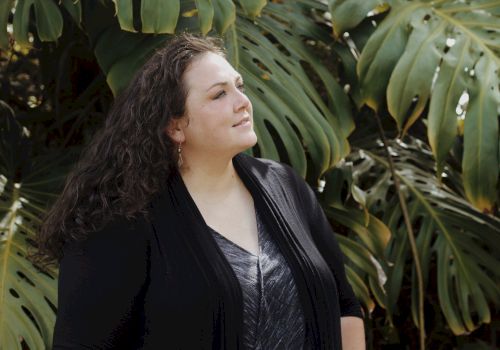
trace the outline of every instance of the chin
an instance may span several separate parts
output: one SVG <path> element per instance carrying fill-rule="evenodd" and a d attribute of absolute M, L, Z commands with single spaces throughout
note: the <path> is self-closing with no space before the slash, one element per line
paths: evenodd
<path fill-rule="evenodd" d="M 258 140 L 257 141 L 257 136 L 253 130 L 252 131 L 251 135 L 249 135 L 248 140 L 249 141 L 247 147 L 247 148 L 252 147 L 256 145 Z"/>
<path fill-rule="evenodd" d="M 241 145 L 239 152 L 242 152 L 256 145 L 257 143 L 257 137 L 255 133 L 251 133 L 254 135 L 248 135 L 248 137 L 245 137 L 245 140 L 240 140 L 246 142 L 242 142 Z"/>

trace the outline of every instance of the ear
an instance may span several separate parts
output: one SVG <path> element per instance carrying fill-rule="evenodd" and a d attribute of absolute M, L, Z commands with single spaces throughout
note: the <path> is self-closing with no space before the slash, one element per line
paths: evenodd
<path fill-rule="evenodd" d="M 185 140 L 184 129 L 186 125 L 186 123 L 184 119 L 184 117 L 180 118 L 177 118 L 173 117 L 169 122 L 169 123 L 164 129 L 167 135 L 176 143 L 183 143 Z"/>

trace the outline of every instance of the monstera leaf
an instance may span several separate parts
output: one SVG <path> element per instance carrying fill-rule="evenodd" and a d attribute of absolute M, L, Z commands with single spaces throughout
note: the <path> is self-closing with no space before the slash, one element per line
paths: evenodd
<path fill-rule="evenodd" d="M 9 38 L 10 34 L 7 30 L 7 25 L 12 12 L 13 39 L 18 43 L 25 46 L 31 46 L 32 41 L 29 30 L 32 23 L 35 23 L 36 33 L 40 41 L 52 41 L 56 40 L 61 36 L 63 29 L 63 16 L 61 11 L 66 11 L 76 22 L 79 26 L 81 19 L 81 5 L 79 1 L 67 0 L 59 1 L 60 7 L 55 1 L 49 0 L 5 0 L 0 3 L 0 48 L 5 49 L 9 47 Z"/>
<path fill-rule="evenodd" d="M 54 173 L 54 163 L 40 157 L 30 160 L 31 146 L 27 130 L 20 126 L 2 101 L 2 110 L 0 122 L 0 320 L 0 349 L 7 349 L 40 349 L 51 348 L 52 335 L 57 301 L 57 270 L 51 270 L 42 272 L 26 258 L 31 248 L 36 229 L 40 223 L 46 203 L 55 195 L 51 190 L 55 184 L 61 181 L 61 177 Z"/>
<path fill-rule="evenodd" d="M 434 175 L 435 169 L 431 152 L 419 140 L 408 138 L 406 143 L 393 141 L 390 146 L 390 150 L 407 204 L 415 234 L 425 282 L 427 290 L 436 284 L 441 308 L 451 330 L 457 335 L 471 332 L 483 323 L 489 323 L 491 319 L 490 305 L 500 304 L 500 273 L 498 266 L 500 247 L 500 220 L 482 213 L 473 207 L 459 195 L 461 188 L 455 189 L 445 184 L 460 185 L 460 181 L 450 178 L 456 175 L 446 166 L 443 183 Z M 379 146 L 353 152 L 347 159 L 353 163 L 353 180 L 366 194 L 366 205 L 371 213 L 381 219 L 393 233 L 385 253 L 388 279 L 384 286 L 387 296 L 385 307 L 390 314 L 397 313 L 397 304 L 404 281 L 406 266 L 411 265 L 412 313 L 416 325 L 418 318 L 418 288 L 405 226 L 397 196 L 394 192 L 392 179 L 384 148 Z M 435 275 L 431 271 L 433 265 L 437 265 Z"/>
<path fill-rule="evenodd" d="M 464 149 L 462 161 L 464 189 L 468 199 L 480 210 L 492 212 L 496 197 L 499 174 L 499 132 L 498 119 L 500 104 L 500 48 L 500 3 L 494 0 L 448 1 L 384 1 L 391 6 L 389 14 L 380 22 L 362 50 L 357 67 L 363 101 L 375 110 L 379 109 L 386 99 L 388 109 L 403 135 L 421 115 L 426 115 L 428 122 L 428 136 L 432 151 L 438 164 L 437 175 L 441 174 L 445 159 L 457 137 L 457 123 L 463 123 Z M 339 36 L 344 31 L 356 31 L 356 27 L 367 15 L 371 16 L 389 7 L 380 5 L 381 1 L 349 0 L 330 0 L 330 7 L 335 30 Z M 344 14 L 348 10 L 355 14 L 346 20 Z M 428 106 L 428 114 L 423 113 Z"/>
<path fill-rule="evenodd" d="M 9 44 L 9 33 L 6 28 L 12 12 L 13 39 L 22 45 L 30 46 L 31 42 L 29 34 L 30 27 L 34 22 L 38 37 L 41 41 L 55 41 L 61 36 L 64 24 L 63 17 L 63 12 L 67 12 L 79 26 L 82 20 L 82 2 L 78 0 L 63 0 L 59 1 L 51 0 L 5 0 L 0 3 L 0 48 L 6 49 Z M 201 33 L 206 34 L 215 27 L 219 33 L 224 33 L 236 19 L 235 4 L 232 0 L 198 0 L 192 1 L 170 0 L 140 0 L 139 24 L 141 33 L 166 34 L 171 34 L 175 32 L 179 21 L 182 17 L 197 17 L 197 25 Z M 108 0 L 103 2 L 112 5 L 118 19 L 120 28 L 125 31 L 138 32 L 134 25 L 134 0 Z M 267 0 L 239 0 L 238 3 L 249 18 L 259 16 L 262 9 L 266 4 Z M 183 10 L 187 2 L 190 10 Z"/>
<path fill-rule="evenodd" d="M 352 163 L 349 156 L 346 161 L 326 173 L 324 179 L 324 187 L 319 196 L 325 212 L 336 228 L 340 225 L 344 231 L 348 229 L 349 235 L 336 234 L 337 239 L 344 254 L 347 259 L 346 270 L 347 277 L 356 295 L 370 314 L 375 309 L 376 303 L 385 308 L 387 301 L 384 286 L 387 280 L 388 265 L 386 260 L 385 251 L 391 238 L 391 231 L 381 220 L 368 212 L 366 205 L 366 194 L 354 183 Z"/>
<path fill-rule="evenodd" d="M 346 267 L 346 273 L 349 281 L 352 286 L 355 293 L 370 313 L 375 309 L 375 302 L 372 297 L 372 294 L 379 306 L 386 308 L 387 298 L 385 290 L 385 285 L 387 281 L 387 272 L 389 268 L 385 258 L 384 252 L 391 237 L 391 231 L 383 222 L 373 215 L 368 215 L 368 220 L 364 213 L 354 208 L 341 208 L 329 207 L 324 210 L 329 218 L 349 229 L 354 233 L 355 237 L 345 236 L 338 234 L 337 239 L 342 250 L 345 256 L 348 260 Z"/>
<path fill-rule="evenodd" d="M 314 56 L 303 42 L 302 35 L 315 24 L 302 14 L 301 5 L 270 3 L 262 12 L 261 17 L 251 22 L 239 16 L 236 24 L 237 46 L 234 50 L 239 52 L 238 67 L 250 88 L 249 95 L 255 105 L 255 127 L 259 137 L 259 148 L 263 157 L 288 161 L 304 176 L 307 163 L 304 148 L 311 158 L 312 175 L 308 178 L 313 181 L 330 168 L 349 152 L 347 137 L 354 127 L 348 98 L 327 68 Z M 326 87 L 327 101 L 323 101 L 300 62 L 306 62 Z M 282 143 L 286 156 L 279 152 Z M 314 31 L 310 30 L 309 36 L 314 38 Z"/>
<path fill-rule="evenodd" d="M 141 0 L 140 14 L 141 30 L 142 33 L 169 34 L 175 33 L 180 17 L 197 17 L 200 31 L 205 35 L 212 29 L 214 25 L 219 33 L 224 33 L 236 19 L 236 6 L 232 0 L 199 0 L 191 1 L 169 0 Z M 132 32 L 137 31 L 134 25 L 133 0 L 114 0 L 116 10 L 121 29 Z M 263 7 L 266 6 L 267 0 L 238 0 L 239 5 L 248 17 L 253 18 L 260 15 Z"/>

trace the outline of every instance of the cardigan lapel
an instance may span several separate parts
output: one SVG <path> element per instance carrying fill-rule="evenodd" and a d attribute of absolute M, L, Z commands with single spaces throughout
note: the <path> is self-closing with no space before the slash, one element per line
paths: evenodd
<path fill-rule="evenodd" d="M 341 349 L 340 324 L 336 321 L 340 313 L 336 283 L 333 276 L 321 254 L 313 242 L 307 225 L 298 217 L 302 216 L 296 210 L 307 212 L 311 208 L 302 208 L 300 198 L 296 196 L 296 185 L 290 176 L 281 176 L 273 171 L 272 166 L 250 156 L 240 153 L 234 159 L 235 168 L 254 198 L 255 203 L 286 261 L 289 265 L 298 288 L 305 318 L 310 346 L 315 349 Z M 283 172 L 282 165 L 278 165 Z M 291 209 L 296 205 L 297 209 Z"/>
<path fill-rule="evenodd" d="M 194 201 L 190 195 L 180 175 L 176 172 L 170 176 L 166 189 L 152 203 L 151 220 L 164 263 L 167 267 L 169 284 L 175 286 L 180 290 L 178 298 L 187 297 L 202 299 L 193 301 L 186 300 L 185 305 L 196 304 L 201 305 L 200 309 L 193 311 L 193 322 L 197 319 L 206 321 L 198 326 L 208 338 L 202 340 L 203 344 L 211 344 L 209 348 L 226 349 L 241 349 L 241 337 L 243 321 L 242 311 L 243 305 L 241 288 L 232 268 L 215 241 Z M 196 290 L 198 294 L 193 295 Z"/>

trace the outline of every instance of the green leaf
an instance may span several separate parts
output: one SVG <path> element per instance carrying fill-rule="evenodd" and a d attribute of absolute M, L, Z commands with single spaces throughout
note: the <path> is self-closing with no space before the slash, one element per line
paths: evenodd
<path fill-rule="evenodd" d="M 69 13 L 77 25 L 81 28 L 82 17 L 82 13 L 81 2 L 78 0 L 62 0 L 62 4 L 66 9 Z"/>
<path fill-rule="evenodd" d="M 214 20 L 216 29 L 219 34 L 224 34 L 231 25 L 235 23 L 236 17 L 236 8 L 232 0 L 212 0 L 214 8 Z"/>
<path fill-rule="evenodd" d="M 34 0 L 34 12 L 35 16 L 38 35 L 41 41 L 54 41 L 60 37 L 62 33 L 63 25 L 63 19 L 60 11 L 57 5 L 53 1 L 43 0 Z"/>
<path fill-rule="evenodd" d="M 345 266 L 346 275 L 350 285 L 353 289 L 353 291 L 356 296 L 370 313 L 375 309 L 375 304 L 373 300 L 370 295 L 370 292 L 367 285 L 363 280 L 349 265 Z"/>
<path fill-rule="evenodd" d="M 153 38 L 148 38 L 148 40 L 139 40 L 135 42 L 130 42 L 132 50 L 130 54 L 113 63 L 107 72 L 106 81 L 116 96 L 123 88 L 125 88 L 135 72 L 144 64 L 152 51 L 164 42 L 165 38 L 161 37 L 157 37 Z"/>
<path fill-rule="evenodd" d="M 352 99 L 355 103 L 357 109 L 360 109 L 363 105 L 363 104 L 360 92 L 359 81 L 356 70 L 356 58 L 352 54 L 347 46 L 342 45 L 338 44 L 332 44 L 332 50 L 339 56 L 345 76 L 345 78 L 349 84 L 349 94 Z"/>
<path fill-rule="evenodd" d="M 500 248 L 500 221 L 496 218 L 486 215 L 475 209 L 450 188 L 433 176 L 434 166 L 430 152 L 419 142 L 408 137 L 408 142 L 391 142 L 390 147 L 394 157 L 396 171 L 409 210 L 410 218 L 415 232 L 426 288 L 437 284 L 441 309 L 452 331 L 457 335 L 473 331 L 481 324 L 489 322 L 491 314 L 489 303 L 496 303 L 500 298 L 500 288 L 497 282 L 500 278 L 500 272 L 497 267 Z M 397 299 L 402 287 L 404 272 L 408 263 L 414 269 L 411 259 L 406 229 L 397 197 L 389 192 L 389 187 L 386 183 L 390 172 L 384 149 L 374 147 L 369 150 L 365 149 L 357 157 L 354 153 L 347 159 L 355 163 L 354 171 L 359 168 L 364 170 L 357 173 L 356 182 L 366 192 L 370 212 L 382 217 L 393 234 L 388 246 L 386 259 L 394 264 L 389 271 L 386 287 L 387 293 L 387 310 L 392 313 L 397 311 Z M 414 272 L 412 272 L 412 316 L 415 322 L 418 318 L 417 307 L 418 292 Z M 436 282 L 429 282 L 432 275 L 430 266 L 434 256 L 438 262 Z M 455 175 L 445 169 L 445 179 Z M 461 184 L 458 180 L 452 184 Z"/>
<path fill-rule="evenodd" d="M 404 127 L 403 134 L 422 113 L 427 103 L 430 94 L 431 84 L 438 64 L 441 58 L 441 53 L 445 46 L 445 34 L 444 36 L 445 25 L 432 18 L 429 20 L 430 24 L 415 20 L 411 22 L 412 31 L 408 40 L 412 45 L 406 48 L 393 71 L 387 87 L 387 102 L 389 111 L 396 121 L 399 129 Z M 422 14 L 414 17 L 420 18 L 425 16 L 425 12 L 420 10 Z M 413 108 L 414 99 L 418 100 Z"/>
<path fill-rule="evenodd" d="M 364 212 L 351 210 L 332 208 L 326 208 L 325 211 L 327 215 L 346 227 L 350 228 L 353 232 L 357 234 L 360 239 L 369 250 L 375 257 L 384 257 L 386 248 L 391 236 L 391 231 L 384 223 L 375 217 L 371 215 L 368 226 L 365 226 L 365 216 Z"/>
<path fill-rule="evenodd" d="M 375 110 L 379 109 L 386 93 L 388 109 L 404 134 L 419 117 L 426 107 L 430 95 L 431 101 L 429 120 L 429 139 L 438 162 L 438 172 L 441 172 L 443 162 L 455 140 L 457 126 L 453 121 L 456 107 L 463 92 L 467 90 L 469 98 L 464 131 L 464 141 L 467 145 L 462 160 L 464 171 L 464 185 L 467 197 L 478 209 L 492 212 L 497 199 L 495 195 L 498 181 L 498 151 L 493 149 L 499 140 L 498 123 L 500 72 L 500 29 L 498 25 L 499 1 L 472 0 L 465 5 L 460 0 L 440 1 L 422 1 L 395 2 L 390 14 L 382 20 L 364 47 L 358 65 L 363 101 Z M 343 5 L 361 6 L 357 0 L 344 0 Z M 438 80 L 432 85 L 435 75 Z"/>
<path fill-rule="evenodd" d="M 141 0 L 141 9 L 142 33 L 153 33 L 157 34 L 162 33 L 166 33 L 171 34 L 175 32 L 180 12 L 180 0 Z"/>
<path fill-rule="evenodd" d="M 344 32 L 351 28 L 355 27 L 363 21 L 369 12 L 384 3 L 384 1 L 378 0 L 360 0 L 356 1 L 334 0 L 329 0 L 328 5 L 332 18 L 332 22 L 334 34 L 338 37 Z"/>
<path fill-rule="evenodd" d="M 212 4 L 211 0 L 196 0 L 196 6 L 198 10 L 198 16 L 200 24 L 200 30 L 203 35 L 205 35 L 212 29 L 212 25 L 214 17 L 214 8 Z"/>
<path fill-rule="evenodd" d="M 286 106 L 288 111 L 283 110 L 277 110 L 278 116 L 283 120 L 290 119 L 289 123 L 293 123 L 303 138 L 304 145 L 309 151 L 313 161 L 312 165 L 316 166 L 312 172 L 312 177 L 317 178 L 335 163 L 340 158 L 332 159 L 331 149 L 345 152 L 339 143 L 339 138 L 328 125 L 326 121 L 318 112 L 317 108 L 311 101 L 306 92 L 311 92 L 311 96 L 318 96 L 297 60 L 302 56 L 298 52 L 294 61 L 284 59 L 279 50 L 265 37 L 259 31 L 256 27 L 241 19 L 237 27 L 239 39 L 243 47 L 247 48 L 245 55 L 241 55 L 241 69 L 244 74 L 246 70 L 260 80 L 259 88 L 264 91 L 270 91 L 262 87 L 267 86 L 277 93 Z M 262 27 L 271 32 L 280 40 L 284 40 L 268 18 L 263 16 L 257 20 Z M 288 38 L 288 45 L 291 49 L 303 44 L 297 41 L 293 41 Z M 262 97 L 254 102 L 254 104 L 262 103 L 266 104 L 266 94 L 254 94 Z M 306 121 L 308 127 L 303 126 Z"/>
<path fill-rule="evenodd" d="M 7 26 L 9 17 L 15 0 L 5 0 L 0 3 L 0 48 L 5 50 L 9 48 L 9 35 L 7 31 Z"/>
<path fill-rule="evenodd" d="M 36 22 L 36 27 L 38 35 L 41 41 L 53 41 L 57 39 L 61 36 L 63 27 L 63 18 L 57 5 L 51 0 L 19 0 L 16 5 L 13 23 L 13 31 L 15 40 L 21 45 L 27 46 L 31 46 L 29 39 L 30 9 L 32 5 L 34 8 L 34 15 Z"/>
<path fill-rule="evenodd" d="M 364 48 L 359 59 L 357 67 L 363 101 L 374 110 L 378 110 L 384 98 L 388 83 L 394 67 L 405 49 L 409 34 L 406 16 L 418 10 L 422 5 L 417 2 L 414 2 L 400 8 L 393 8 L 390 13 L 378 27 L 378 28 L 371 36 Z"/>
<path fill-rule="evenodd" d="M 427 116 L 428 122 L 427 132 L 430 145 L 437 162 L 437 173 L 439 177 L 443 170 L 444 162 L 449 152 L 455 141 L 457 130 L 457 118 L 456 107 L 460 97 L 465 90 L 466 92 L 468 74 L 465 68 L 471 66 L 472 62 L 467 52 L 469 45 L 469 38 L 462 36 L 458 36 L 455 44 L 444 56 L 430 101 L 429 111 Z"/>
<path fill-rule="evenodd" d="M 269 104 L 264 104 L 260 103 L 254 104 L 254 115 L 259 116 L 258 118 L 254 118 L 255 124 L 255 130 L 259 137 L 259 147 L 262 157 L 273 159 L 280 159 L 279 153 L 276 147 L 276 141 L 270 131 L 270 123 L 279 135 L 289 135 L 289 137 L 283 138 L 282 141 L 286 151 L 290 155 L 289 158 L 291 164 L 302 176 L 306 176 L 306 170 L 307 162 L 303 152 L 301 140 L 297 136 L 289 123 L 283 115 L 283 112 L 293 112 L 287 104 L 281 100 L 279 96 L 271 89 L 267 87 L 263 89 L 259 80 L 255 75 L 242 69 L 245 78 L 245 82 L 247 86 L 261 89 L 265 96 L 269 97 Z M 247 94 L 252 101 L 256 101 L 263 97 L 254 94 L 251 90 Z"/>
<path fill-rule="evenodd" d="M 377 279 L 379 278 L 377 270 L 371 259 L 373 257 L 369 251 L 361 244 L 351 239 L 341 235 L 335 235 L 338 241 L 344 255 L 356 266 L 365 272 L 373 278 Z"/>
<path fill-rule="evenodd" d="M 115 10 L 120 26 L 120 28 L 126 31 L 133 32 L 138 32 L 134 27 L 133 18 L 133 0 L 112 0 L 115 5 Z"/>
<path fill-rule="evenodd" d="M 499 78 L 499 65 L 485 55 L 479 59 L 474 68 L 477 84 L 470 86 L 470 100 L 466 113 L 464 129 L 464 151 L 462 164 L 465 192 L 468 198 L 478 209 L 488 212 L 492 212 L 496 197 L 496 192 L 499 173 L 499 155 L 497 151 L 497 145 L 499 138 L 498 113 L 500 105 Z"/>
<path fill-rule="evenodd" d="M 322 64 L 316 55 L 312 54 L 309 47 L 302 45 L 293 45 L 286 48 L 295 53 L 300 57 L 304 57 L 306 62 L 310 62 L 310 68 L 315 71 L 317 77 L 321 80 L 328 99 L 328 107 L 318 97 L 316 93 L 310 93 L 314 98 L 314 103 L 321 107 L 321 111 L 326 117 L 331 126 L 335 130 L 341 130 L 345 137 L 349 136 L 354 129 L 354 123 L 352 115 L 352 108 L 350 100 L 329 68 Z M 306 17 L 300 14 L 299 10 L 288 9 L 284 11 L 273 3 L 270 3 L 265 9 L 265 13 L 274 19 L 270 25 L 266 25 L 264 28 L 271 31 L 273 35 L 280 38 L 280 42 L 287 43 L 289 39 L 286 34 L 292 28 L 296 34 L 294 39 L 297 40 L 297 36 L 302 36 L 309 37 L 322 42 L 328 43 L 332 40 L 328 33 L 320 28 Z M 349 152 L 348 144 L 346 149 L 339 150 L 339 154 L 347 155 Z M 307 4 L 310 6 L 318 6 L 318 3 Z M 300 11 L 304 11 L 309 7 L 305 7 Z M 260 19 L 265 22 L 265 16 Z M 311 86 L 308 91 L 315 89 Z M 324 7 L 319 10 L 326 11 Z"/>
<path fill-rule="evenodd" d="M 388 267 L 384 263 L 385 268 L 376 260 L 362 244 L 341 235 L 336 235 L 343 253 L 356 269 L 358 275 L 365 280 L 367 279 L 371 290 L 376 299 L 378 304 L 385 309 L 386 299 L 386 295 L 384 285 L 387 281 L 387 277 L 385 271 Z M 366 301 L 365 304 L 370 305 Z M 369 311 L 373 311 L 373 307 Z"/>
<path fill-rule="evenodd" d="M 274 79 L 269 80 L 269 84 L 279 85 L 288 80 L 285 90 L 281 85 L 279 90 L 284 90 L 291 99 L 290 103 L 297 106 L 298 110 L 303 110 L 304 116 L 313 114 L 314 119 L 306 118 L 318 130 L 312 134 L 315 139 L 311 145 L 306 138 L 304 142 L 309 151 L 316 167 L 313 172 L 317 176 L 323 173 L 330 168 L 349 152 L 349 146 L 346 139 L 350 126 L 348 120 L 341 124 L 341 117 L 334 116 L 322 100 L 308 77 L 298 64 L 301 59 L 310 63 L 312 68 L 323 75 L 332 77 L 329 72 L 318 62 L 312 58 L 308 49 L 302 42 L 298 34 L 292 35 L 286 34 L 293 28 L 294 22 L 287 26 L 273 18 L 278 13 L 279 5 L 270 2 L 263 12 L 262 16 L 255 21 L 286 47 L 287 51 L 295 58 L 294 62 L 286 59 L 282 56 L 277 65 L 273 58 L 264 52 L 253 59 L 258 60 L 265 59 L 270 62 L 266 66 L 275 66 L 273 72 L 279 75 L 280 82 Z M 316 145 L 321 139 L 322 135 L 326 135 L 326 141 L 332 146 L 328 147 Z M 341 102 L 345 96 L 342 91 L 340 95 L 336 95 Z M 299 96 L 305 92 L 308 95 L 300 99 L 292 95 Z M 318 111 L 326 117 L 326 121 L 314 111 Z M 267 16 L 268 10 L 273 17 Z M 298 128 L 303 133 L 303 128 Z M 293 9 L 287 9 L 289 13 Z M 301 82 L 298 86 L 296 81 Z"/>
<path fill-rule="evenodd" d="M 240 67 L 240 58 L 239 60 L 240 51 L 238 43 L 238 34 L 236 30 L 236 25 L 232 24 L 228 30 L 227 30 L 223 36 L 224 40 L 224 46 L 226 50 L 226 56 L 228 60 L 233 67 Z"/>
<path fill-rule="evenodd" d="M 104 21 L 106 9 L 101 7 L 93 7 L 92 11 L 98 11 L 103 18 L 100 18 L 98 22 L 87 23 L 87 30 L 91 40 L 95 42 L 94 47 L 95 56 L 101 68 L 106 75 L 106 81 L 115 95 L 125 88 L 135 72 L 152 52 L 157 47 L 166 41 L 166 36 L 150 36 L 139 33 L 134 33 L 121 30 L 119 26 L 111 22 L 105 27 L 96 26 Z M 113 50 L 108 49 L 113 46 Z"/>
<path fill-rule="evenodd" d="M 402 213 L 400 208 L 395 208 L 393 212 L 388 214 L 389 218 L 387 221 L 387 225 L 393 230 L 393 238 L 389 244 L 387 259 L 392 265 L 388 272 L 388 280 L 386 284 L 387 296 L 387 305 L 388 317 L 392 319 L 392 314 L 396 313 L 398 300 L 403 284 L 403 280 L 405 273 L 406 261 L 410 252 L 409 243 L 406 236 L 404 230 L 397 230 L 396 224 Z M 414 286 L 412 284 L 412 291 Z"/>
<path fill-rule="evenodd" d="M 344 207 L 346 203 L 342 195 L 343 188 L 350 189 L 352 188 L 353 179 L 352 174 L 352 166 L 348 166 L 345 164 L 339 167 L 335 167 L 331 169 L 325 174 L 324 178 L 325 184 L 324 189 L 321 195 L 323 205 L 329 206 L 340 209 Z"/>
<path fill-rule="evenodd" d="M 20 45 L 27 46 L 31 46 L 31 43 L 29 41 L 28 31 L 29 23 L 30 8 L 33 4 L 33 0 L 18 0 L 14 15 L 13 22 L 13 35 L 15 39 Z"/>
<path fill-rule="evenodd" d="M 432 245 L 434 226 L 432 220 L 424 220 L 418 230 L 418 235 L 416 239 L 417 250 L 420 254 L 419 255 L 424 284 L 424 291 L 428 284 L 432 255 L 432 250 L 426 249 Z M 412 271 L 412 316 L 415 326 L 418 327 L 419 307 L 419 293 L 417 273 L 415 268 L 413 266 Z M 420 204 L 416 201 L 410 208 L 413 220 L 418 221 L 418 214 L 421 210 Z"/>
<path fill-rule="evenodd" d="M 348 279 L 356 295 L 367 309 L 370 313 L 374 310 L 375 304 L 370 294 L 370 290 L 380 306 L 386 308 L 387 297 L 384 286 L 387 280 L 386 271 L 388 267 L 384 260 L 383 256 L 378 261 L 367 248 L 366 241 L 362 239 L 363 243 L 360 243 L 351 238 L 346 237 L 342 235 L 337 235 L 340 247 L 348 261 L 345 267 Z M 352 222 L 340 220 L 345 216 L 353 213 L 354 217 L 358 216 L 358 209 L 343 209 L 338 213 L 331 211 L 326 207 L 325 211 L 332 220 L 342 224 L 353 231 L 358 230 L 357 224 L 352 225 Z M 368 279 L 368 285 L 364 282 Z"/>
<path fill-rule="evenodd" d="M 261 14 L 262 9 L 266 6 L 267 2 L 267 0 L 238 0 L 244 11 L 245 11 L 246 15 L 253 19 Z"/>

